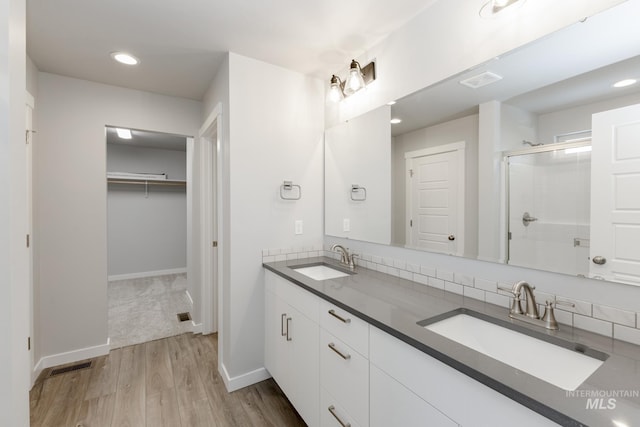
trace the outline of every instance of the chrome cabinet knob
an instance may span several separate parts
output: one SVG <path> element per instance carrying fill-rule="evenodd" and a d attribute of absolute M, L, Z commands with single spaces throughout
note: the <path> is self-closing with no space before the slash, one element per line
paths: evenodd
<path fill-rule="evenodd" d="M 593 263 L 594 263 L 598 265 L 604 265 L 606 262 L 606 258 L 602 256 L 596 256 L 592 258 Z"/>

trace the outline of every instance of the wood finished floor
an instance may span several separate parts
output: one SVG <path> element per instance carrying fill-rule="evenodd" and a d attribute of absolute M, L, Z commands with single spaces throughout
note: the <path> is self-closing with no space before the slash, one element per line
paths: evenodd
<path fill-rule="evenodd" d="M 93 359 L 93 368 L 70 372 L 47 378 L 49 370 L 44 371 L 30 393 L 31 427 L 185 427 L 306 426 L 272 378 L 254 385 L 228 394 L 217 371 L 217 335 L 201 335 L 185 334 L 176 336 L 113 350 L 109 355 Z"/>

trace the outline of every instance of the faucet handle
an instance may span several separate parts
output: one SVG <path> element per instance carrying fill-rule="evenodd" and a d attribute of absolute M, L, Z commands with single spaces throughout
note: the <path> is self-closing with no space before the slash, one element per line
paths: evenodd
<path fill-rule="evenodd" d="M 497 288 L 497 289 L 502 291 L 512 293 L 510 294 L 515 294 L 515 293 L 513 289 L 514 288 L 510 288 L 498 285 Z"/>

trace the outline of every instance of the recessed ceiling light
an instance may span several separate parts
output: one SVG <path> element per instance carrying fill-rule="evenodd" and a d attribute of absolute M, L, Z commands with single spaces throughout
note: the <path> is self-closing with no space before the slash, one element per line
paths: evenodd
<path fill-rule="evenodd" d="M 132 139 L 132 135 L 130 130 L 128 129 L 116 128 L 116 131 L 119 138 L 124 139 Z"/>
<path fill-rule="evenodd" d="M 398 118 L 392 118 L 390 121 L 391 124 L 398 124 L 402 122 L 402 120 Z"/>
<path fill-rule="evenodd" d="M 140 61 L 135 57 L 125 52 L 111 52 L 111 57 L 118 62 L 119 62 L 126 65 L 137 65 Z"/>
<path fill-rule="evenodd" d="M 636 83 L 638 81 L 635 79 L 624 79 L 613 84 L 613 87 L 618 88 L 626 87 L 632 85 Z"/>

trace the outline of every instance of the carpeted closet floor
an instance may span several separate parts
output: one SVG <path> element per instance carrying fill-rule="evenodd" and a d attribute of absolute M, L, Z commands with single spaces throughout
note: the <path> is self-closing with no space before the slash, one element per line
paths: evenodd
<path fill-rule="evenodd" d="M 192 308 L 186 292 L 187 287 L 186 274 L 172 274 L 161 276 L 124 280 L 110 281 L 108 285 L 109 318 L 108 323 L 111 350 L 113 349 L 176 335 L 192 331 L 192 321 L 178 321 L 177 313 L 187 312 Z"/>

